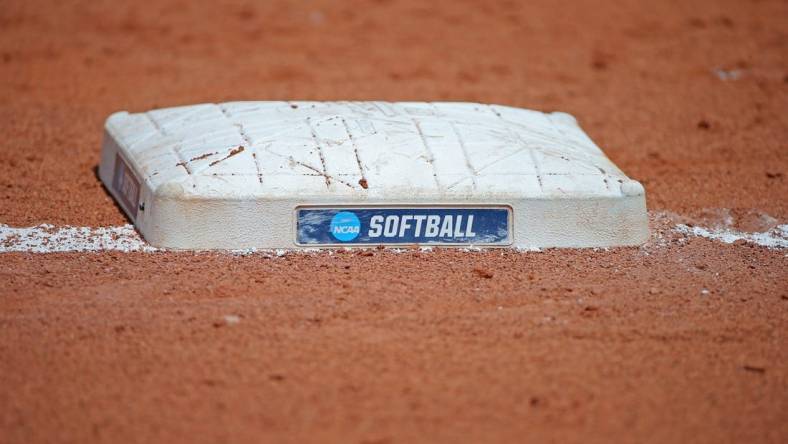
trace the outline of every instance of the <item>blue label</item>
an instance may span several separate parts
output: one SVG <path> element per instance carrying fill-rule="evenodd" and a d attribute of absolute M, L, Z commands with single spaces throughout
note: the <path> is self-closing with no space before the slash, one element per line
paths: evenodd
<path fill-rule="evenodd" d="M 301 208 L 297 209 L 297 243 L 302 245 L 361 244 L 457 244 L 480 245 L 505 245 L 511 243 L 510 234 L 510 208 L 496 207 L 471 208 L 467 207 L 440 208 L 416 207 L 412 208 Z"/>

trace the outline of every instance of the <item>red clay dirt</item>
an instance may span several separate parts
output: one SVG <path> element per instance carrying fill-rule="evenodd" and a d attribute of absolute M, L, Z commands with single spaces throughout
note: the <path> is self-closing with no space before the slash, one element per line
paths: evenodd
<path fill-rule="evenodd" d="M 244 99 L 464 100 L 570 112 L 623 170 L 645 184 L 656 235 L 645 248 L 540 252 L 385 251 L 283 256 L 182 253 L 0 254 L 0 443 L 59 442 L 546 442 L 788 442 L 788 270 L 785 251 L 673 235 L 670 226 L 679 219 L 712 226 L 728 214 L 740 230 L 763 230 L 763 220 L 788 220 L 788 3 L 781 1 L 711 1 L 509 2 L 380 0 L 360 2 L 38 2 L 3 0 L 0 9 L 0 223 L 21 227 L 39 224 L 103 226 L 127 223 L 95 176 L 104 119 L 114 111 Z"/>

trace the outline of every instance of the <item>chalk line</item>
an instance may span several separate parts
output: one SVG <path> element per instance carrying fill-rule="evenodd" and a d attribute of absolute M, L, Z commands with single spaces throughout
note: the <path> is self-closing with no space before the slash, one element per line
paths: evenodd
<path fill-rule="evenodd" d="M 101 227 L 89 227 L 57 226 L 46 224 L 29 227 L 13 227 L 0 223 L 0 253 L 20 252 L 37 253 L 117 251 L 121 252 L 147 252 L 166 251 L 154 247 L 145 242 L 132 225 Z M 788 249 L 788 224 L 779 225 L 765 232 L 743 232 L 724 228 L 718 229 L 678 224 L 672 227 L 673 232 L 687 237 L 694 236 L 730 244 L 741 240 L 771 249 Z M 280 256 L 288 252 L 284 250 L 258 250 L 253 248 L 245 250 L 232 250 L 227 252 L 237 254 L 270 253 Z M 432 251 L 429 246 L 420 250 L 426 252 Z M 463 249 L 468 252 L 474 249 Z M 307 251 L 313 253 L 315 249 Z"/>

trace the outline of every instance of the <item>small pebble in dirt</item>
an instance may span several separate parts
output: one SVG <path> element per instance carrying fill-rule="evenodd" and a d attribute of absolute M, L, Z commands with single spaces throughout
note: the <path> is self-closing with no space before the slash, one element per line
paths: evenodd
<path fill-rule="evenodd" d="M 491 279 L 494 276 L 492 272 L 488 270 L 481 268 L 474 268 L 473 273 L 477 276 L 481 278 L 487 279 Z"/>
<path fill-rule="evenodd" d="M 699 129 L 706 130 L 710 129 L 710 125 L 711 126 L 709 122 L 705 120 L 702 120 L 697 123 L 697 126 Z"/>
<path fill-rule="evenodd" d="M 743 70 L 737 69 L 727 70 L 718 68 L 711 71 L 720 79 L 724 81 L 729 81 L 738 80 L 742 75 Z"/>
<path fill-rule="evenodd" d="M 224 322 L 228 325 L 234 325 L 239 323 L 240 321 L 240 317 L 235 315 L 225 315 L 223 318 Z"/>
<path fill-rule="evenodd" d="M 659 294 L 660 290 L 654 287 L 651 287 L 649 290 L 649 294 L 654 295 Z"/>
<path fill-rule="evenodd" d="M 705 295 L 704 296 L 709 294 L 710 293 L 708 289 L 704 288 L 700 291 L 701 295 Z"/>

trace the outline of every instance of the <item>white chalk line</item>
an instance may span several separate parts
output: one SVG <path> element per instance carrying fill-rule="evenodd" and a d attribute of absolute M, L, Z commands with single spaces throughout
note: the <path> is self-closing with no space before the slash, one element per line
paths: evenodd
<path fill-rule="evenodd" d="M 772 249 L 781 249 L 788 248 L 788 224 L 779 225 L 772 229 L 765 232 L 756 232 L 750 233 L 727 229 L 713 229 L 696 226 L 690 226 L 683 224 L 679 224 L 675 226 L 674 230 L 682 234 L 693 236 L 702 237 L 729 244 L 739 241 L 743 241 Z"/>
<path fill-rule="evenodd" d="M 0 253 L 7 252 L 53 253 L 60 252 L 118 251 L 123 252 L 152 252 L 157 250 L 142 239 L 132 225 L 101 227 L 96 228 L 65 226 L 58 227 L 48 224 L 44 224 L 31 227 L 17 228 L 6 225 L 0 223 Z"/>
<path fill-rule="evenodd" d="M 148 252 L 164 251 L 148 244 L 131 225 L 92 228 L 92 227 L 56 226 L 47 224 L 19 228 L 0 224 L 0 253 L 22 252 L 31 253 L 84 252 L 103 252 L 107 251 L 128 252 Z M 764 232 L 743 232 L 725 228 L 718 229 L 676 224 L 670 229 L 673 233 L 688 237 L 701 237 L 727 244 L 742 241 L 771 249 L 788 249 L 788 224 L 783 224 Z M 260 253 L 282 256 L 290 251 L 281 249 L 271 250 L 245 249 L 243 250 L 230 250 L 229 253 L 241 255 Z M 470 247 L 462 251 L 481 251 L 485 249 Z M 431 247 L 423 247 L 419 250 L 425 252 L 433 251 Z M 386 250 L 397 252 L 410 250 L 394 248 Z M 525 249 L 521 251 L 541 251 L 538 249 Z M 315 252 L 315 249 L 297 251 Z"/>

